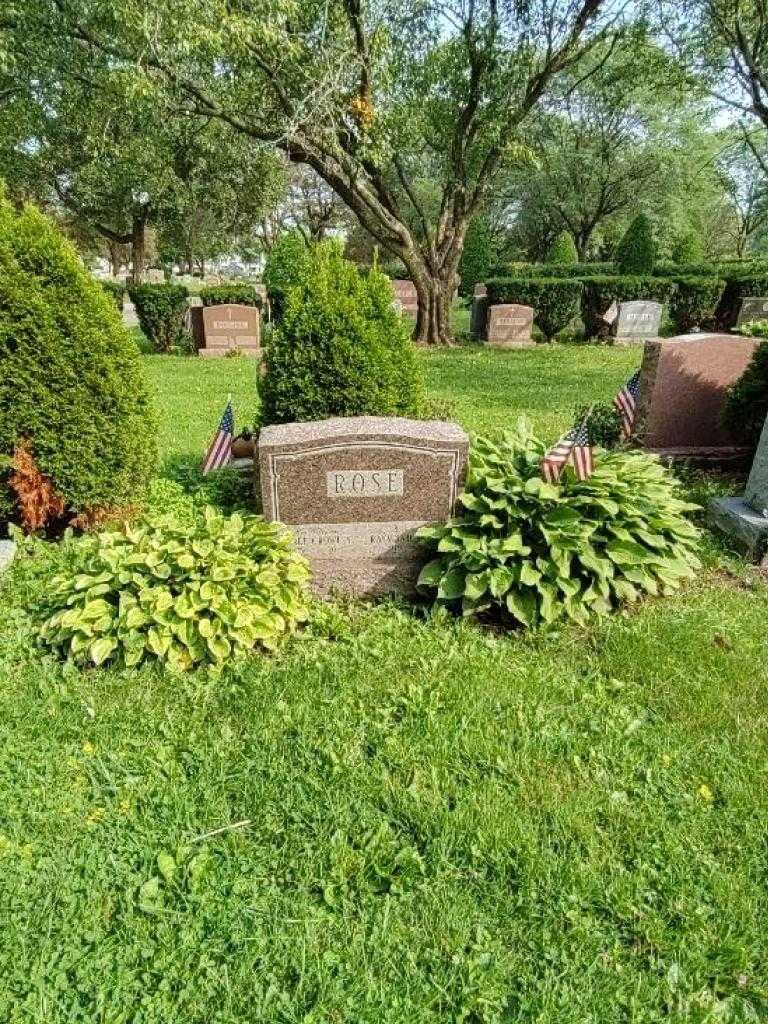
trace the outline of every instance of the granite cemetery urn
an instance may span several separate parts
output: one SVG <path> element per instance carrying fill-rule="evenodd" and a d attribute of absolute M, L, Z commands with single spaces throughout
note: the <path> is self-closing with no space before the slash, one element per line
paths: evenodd
<path fill-rule="evenodd" d="M 264 518 L 280 521 L 293 529 L 298 549 L 311 561 L 314 589 L 324 595 L 335 589 L 363 597 L 395 592 L 412 594 L 425 555 L 415 532 L 424 525 L 446 521 L 453 511 L 465 477 L 469 443 L 465 432 L 454 423 L 397 418 L 353 417 L 263 427 L 257 447 Z"/>

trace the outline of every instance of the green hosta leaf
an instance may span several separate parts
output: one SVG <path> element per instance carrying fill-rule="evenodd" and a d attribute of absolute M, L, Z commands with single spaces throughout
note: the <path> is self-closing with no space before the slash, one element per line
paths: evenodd
<path fill-rule="evenodd" d="M 525 562 L 520 566 L 519 581 L 522 585 L 534 587 L 538 585 L 542 575 L 540 571 L 533 565 L 529 562 Z"/>
<path fill-rule="evenodd" d="M 443 564 L 440 559 L 436 559 L 424 566 L 419 575 L 417 582 L 417 586 L 432 587 L 437 587 L 441 578 L 443 571 Z"/>
<path fill-rule="evenodd" d="M 149 617 L 137 604 L 127 610 L 125 617 L 125 626 L 129 629 L 135 629 L 144 625 L 150 621 Z"/>
<path fill-rule="evenodd" d="M 91 659 L 96 666 L 103 664 L 117 648 L 117 640 L 109 636 L 100 638 L 92 643 L 89 650 Z"/>
<path fill-rule="evenodd" d="M 215 663 L 220 663 L 225 661 L 229 656 L 231 652 L 231 644 L 222 636 L 213 636 L 206 640 L 207 647 L 213 657 Z"/>
<path fill-rule="evenodd" d="M 503 597 L 515 581 L 515 573 L 511 570 L 505 567 L 500 567 L 489 570 L 489 589 L 492 596 L 497 599 Z"/>
<path fill-rule="evenodd" d="M 545 581 L 541 581 L 539 585 L 540 603 L 539 610 L 542 620 L 547 623 L 553 622 L 561 615 L 563 610 L 560 606 L 560 602 L 558 590 L 555 584 Z"/>
<path fill-rule="evenodd" d="M 439 599 L 448 601 L 457 599 L 463 595 L 464 591 L 465 572 L 460 569 L 451 569 L 443 575 L 438 587 L 437 596 Z"/>
<path fill-rule="evenodd" d="M 489 574 L 484 572 L 474 574 L 472 572 L 465 577 L 464 596 L 470 601 L 477 601 L 487 592 L 490 583 Z"/>
<path fill-rule="evenodd" d="M 176 873 L 177 867 L 175 859 L 172 855 L 166 852 L 161 852 L 157 857 L 157 868 L 162 878 L 168 883 L 172 881 Z"/>
<path fill-rule="evenodd" d="M 516 590 L 507 592 L 505 601 L 508 610 L 518 622 L 527 627 L 534 625 L 536 619 L 537 601 L 537 593 L 532 590 Z"/>

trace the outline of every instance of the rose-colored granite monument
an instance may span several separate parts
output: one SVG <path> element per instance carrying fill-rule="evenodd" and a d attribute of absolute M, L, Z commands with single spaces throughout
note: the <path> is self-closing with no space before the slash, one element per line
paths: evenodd
<path fill-rule="evenodd" d="M 490 306 L 488 314 L 487 332 L 488 344 L 493 347 L 508 348 L 519 348 L 530 347 L 536 344 L 531 337 L 534 315 L 534 310 L 530 306 L 514 304 L 499 304 Z"/>
<path fill-rule="evenodd" d="M 395 279 L 391 282 L 394 294 L 394 302 L 395 308 L 400 312 L 404 312 L 415 320 L 418 310 L 418 298 L 415 286 L 411 280 Z"/>
<path fill-rule="evenodd" d="M 466 433 L 456 424 L 438 421 L 417 421 L 399 418 L 355 417 L 263 427 L 258 440 L 258 461 L 264 516 L 269 520 L 279 520 L 293 529 L 298 547 L 311 561 L 315 591 L 323 595 L 335 589 L 360 596 L 373 596 L 390 592 L 412 593 L 425 556 L 414 533 L 423 525 L 445 521 L 452 513 L 465 478 L 469 442 Z"/>
<path fill-rule="evenodd" d="M 647 341 L 644 347 L 635 433 L 648 450 L 670 458 L 731 459 L 742 457 L 744 453 L 729 435 L 721 423 L 721 415 L 728 388 L 741 376 L 751 359 L 760 339 L 727 334 L 692 334 Z"/>
<path fill-rule="evenodd" d="M 261 352 L 260 339 L 260 313 L 258 307 L 239 304 L 197 306 L 190 309 L 193 336 L 198 354 L 205 357 L 225 356 L 228 352 L 235 350 L 247 355 L 259 356 Z"/>

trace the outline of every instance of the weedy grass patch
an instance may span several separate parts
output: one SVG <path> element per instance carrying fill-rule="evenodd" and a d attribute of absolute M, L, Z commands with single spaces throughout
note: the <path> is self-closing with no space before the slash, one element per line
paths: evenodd
<path fill-rule="evenodd" d="M 439 611 L 429 613 L 393 603 L 320 606 L 310 627 L 275 656 L 258 655 L 209 678 L 202 671 L 173 676 L 156 666 L 80 671 L 39 650 L 28 607 L 42 596 L 65 556 L 59 547 L 36 545 L 0 581 L 0 1019 L 11 1022 L 141 1021 L 162 1024 L 325 1021 L 412 1024 L 536 1022 L 548 1024 L 758 1021 L 768 1016 L 767 839 L 768 586 L 711 540 L 702 572 L 673 599 L 652 599 L 588 628 L 557 627 L 544 634 L 497 633 Z M 423 355 L 433 395 L 455 399 L 463 425 L 478 431 L 527 410 L 542 433 L 569 425 L 575 390 L 607 399 L 637 360 L 636 353 L 602 351 L 574 367 L 579 350 L 563 347 L 511 356 L 467 350 Z M 204 447 L 228 390 L 252 409 L 254 366 L 244 360 L 205 361 L 153 357 L 145 360 L 163 415 L 164 454 L 191 459 Z"/>

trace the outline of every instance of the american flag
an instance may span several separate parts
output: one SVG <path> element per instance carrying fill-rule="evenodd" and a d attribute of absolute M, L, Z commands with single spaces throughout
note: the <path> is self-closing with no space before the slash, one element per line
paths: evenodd
<path fill-rule="evenodd" d="M 620 414 L 622 419 L 622 433 L 625 438 L 629 438 L 633 430 L 640 391 L 640 370 L 638 370 L 615 396 L 613 404 Z"/>
<path fill-rule="evenodd" d="M 588 418 L 585 418 L 580 426 L 574 428 L 562 437 L 545 455 L 541 464 L 542 473 L 546 482 L 553 483 L 558 481 L 564 467 L 569 463 L 574 467 L 578 480 L 586 480 L 594 471 L 593 449 L 590 443 L 588 424 Z"/>
<path fill-rule="evenodd" d="M 231 459 L 231 452 L 234 433 L 234 418 L 231 401 L 228 401 L 217 431 L 209 448 L 202 467 L 202 474 L 205 475 L 229 463 Z"/>

